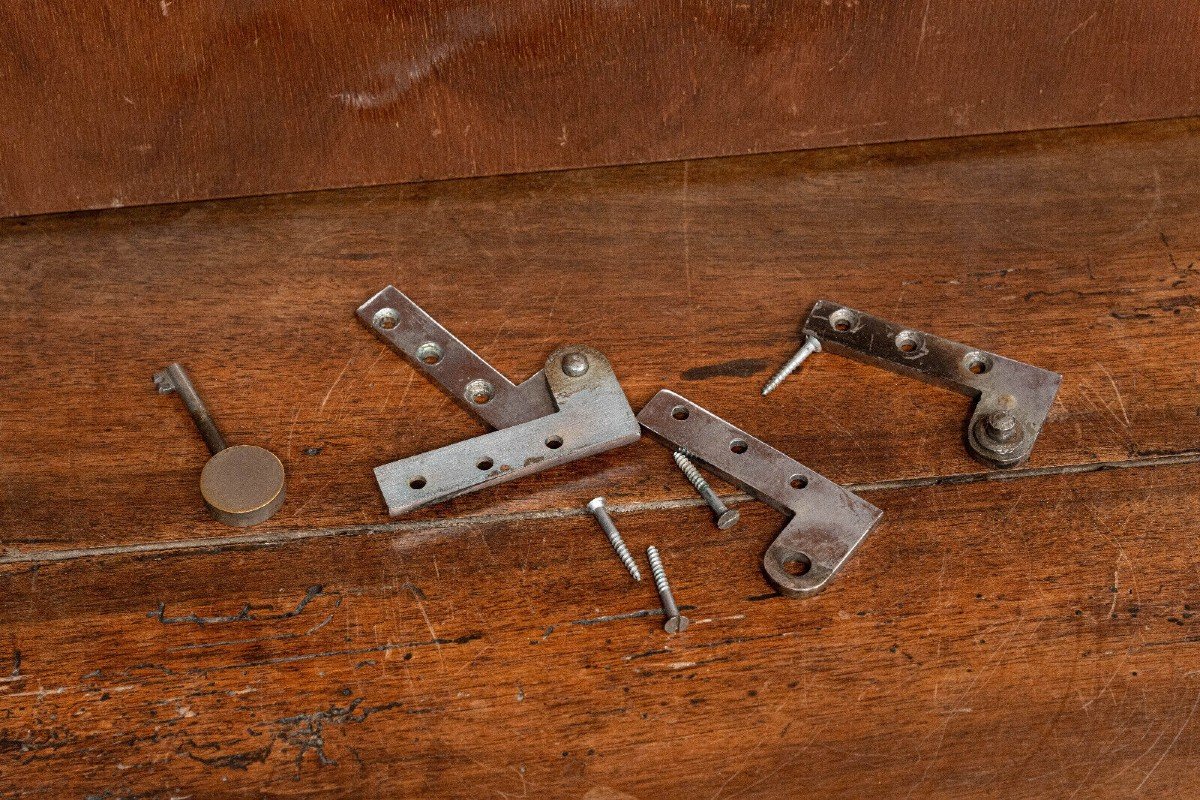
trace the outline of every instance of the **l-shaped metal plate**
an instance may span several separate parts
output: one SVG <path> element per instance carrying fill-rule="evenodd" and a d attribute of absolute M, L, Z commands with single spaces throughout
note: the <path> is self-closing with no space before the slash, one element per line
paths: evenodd
<path fill-rule="evenodd" d="M 548 357 L 544 368 L 522 384 L 514 385 L 395 288 L 389 286 L 358 309 L 358 318 L 386 342 L 422 370 L 468 410 L 497 431 L 376 467 L 375 476 L 392 516 L 635 442 L 641 430 L 608 360 L 599 351 L 584 345 L 561 346 Z"/>
<path fill-rule="evenodd" d="M 804 334 L 818 339 L 823 350 L 964 394 L 977 400 L 966 430 L 967 445 L 977 458 L 1000 467 L 1013 467 L 1027 460 L 1061 385 L 1062 375 L 923 332 L 907 328 L 827 300 L 817 300 L 804 325 Z"/>
<path fill-rule="evenodd" d="M 678 394 L 662 389 L 636 416 L 641 425 L 675 449 L 682 449 L 722 478 L 792 517 L 765 553 L 763 563 L 764 573 L 783 595 L 795 598 L 808 597 L 822 590 L 882 517 L 882 511 L 854 494 Z"/>

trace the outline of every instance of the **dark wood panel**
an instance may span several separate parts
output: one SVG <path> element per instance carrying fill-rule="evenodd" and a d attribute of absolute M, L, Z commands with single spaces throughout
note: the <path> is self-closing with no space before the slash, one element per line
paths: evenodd
<path fill-rule="evenodd" d="M 1193 560 L 1200 469 L 1193 465 L 870 493 L 887 516 L 826 593 L 802 602 L 772 596 L 756 563 L 782 519 L 759 503 L 748 506 L 742 526 L 718 533 L 699 508 L 620 516 L 631 546 L 659 545 L 681 602 L 696 622 L 683 636 L 664 635 L 652 586 L 632 584 L 590 519 L 482 522 L 459 531 L 328 538 L 279 546 L 163 556 L 131 556 L 4 568 L 0 622 L 5 677 L 0 680 L 0 785 L 14 797 L 326 795 L 330 796 L 737 797 L 862 797 L 868 788 L 886 796 L 963 797 L 1192 797 L 1200 790 L 1196 642 L 1200 588 Z"/>
<path fill-rule="evenodd" d="M 635 408 L 664 386 L 676 389 L 837 481 L 856 484 L 979 474 L 960 440 L 968 400 L 833 356 L 818 356 L 766 400 L 757 395 L 763 380 L 796 348 L 800 323 L 813 299 L 827 297 L 1064 373 L 1063 389 L 1029 465 L 1035 469 L 1143 459 L 1195 450 L 1200 434 L 1199 318 L 1200 144 L 1191 121 L 1100 131 L 1063 132 L 685 163 L 17 220 L 0 224 L 0 340 L 10 344 L 0 352 L 0 524 L 5 559 L 243 534 L 208 520 L 197 490 L 206 451 L 176 399 L 154 394 L 150 374 L 172 358 L 186 362 L 232 442 L 259 443 L 277 451 L 289 470 L 289 501 L 274 519 L 250 535 L 295 536 L 323 528 L 387 523 L 372 467 L 482 432 L 478 424 L 359 325 L 352 310 L 381 286 L 393 281 L 505 373 L 522 380 L 560 343 L 588 342 L 609 355 Z M 660 446 L 646 442 L 420 512 L 415 521 L 534 511 L 576 511 L 598 493 L 619 504 L 695 498 Z"/>
<path fill-rule="evenodd" d="M 862 2 L 738 3 L 701 1 L 644 3 L 496 0 L 473 4 L 444 0 L 399 4 L 298 2 L 220 3 L 44 1 L 0 9 L 0 216 L 318 188 L 778 150 L 1176 116 L 1200 113 L 1200 62 L 1192 52 L 1200 31 L 1200 2 L 866 0 Z"/>

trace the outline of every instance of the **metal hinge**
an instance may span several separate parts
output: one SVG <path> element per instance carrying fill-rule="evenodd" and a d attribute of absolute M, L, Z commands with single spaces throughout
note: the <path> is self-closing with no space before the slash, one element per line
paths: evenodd
<path fill-rule="evenodd" d="M 882 511 L 856 495 L 676 393 L 663 389 L 636 415 L 639 423 L 675 450 L 681 450 L 729 482 L 740 487 L 762 501 L 792 516 L 767 550 L 763 560 L 764 573 L 783 595 L 805 598 L 822 590 L 882 517 Z"/>
<path fill-rule="evenodd" d="M 1027 460 L 1060 387 L 1062 376 L 1053 372 L 923 332 L 904 327 L 825 299 L 816 303 L 804 323 L 805 339 L 819 343 L 808 351 L 831 352 L 945 388 L 952 389 L 977 400 L 966 429 L 967 446 L 978 459 L 1000 467 L 1013 467 Z"/>
<path fill-rule="evenodd" d="M 543 369 L 519 385 L 512 383 L 398 290 L 389 285 L 361 306 L 356 315 L 382 339 L 421 370 L 466 409 L 494 430 L 490 433 L 375 468 L 375 476 L 392 516 L 638 441 L 640 427 L 606 357 L 585 344 L 560 347 L 549 356 Z"/>

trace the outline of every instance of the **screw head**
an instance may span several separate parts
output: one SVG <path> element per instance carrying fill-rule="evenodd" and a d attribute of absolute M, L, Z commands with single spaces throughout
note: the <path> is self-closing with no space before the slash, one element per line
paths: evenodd
<path fill-rule="evenodd" d="M 579 377 L 585 374 L 589 369 L 590 365 L 588 359 L 583 353 L 567 353 L 562 359 L 561 364 L 564 374 L 573 377 Z"/>
<path fill-rule="evenodd" d="M 596 497 L 587 503 L 587 509 L 592 512 L 604 507 L 604 501 L 603 497 Z"/>
<path fill-rule="evenodd" d="M 664 630 L 671 634 L 683 632 L 690 625 L 690 621 L 686 616 L 680 615 L 667 619 L 664 625 Z"/>
<path fill-rule="evenodd" d="M 735 509 L 728 509 L 717 518 L 717 525 L 718 529 L 723 530 L 729 529 L 739 521 L 740 517 L 740 512 Z"/>

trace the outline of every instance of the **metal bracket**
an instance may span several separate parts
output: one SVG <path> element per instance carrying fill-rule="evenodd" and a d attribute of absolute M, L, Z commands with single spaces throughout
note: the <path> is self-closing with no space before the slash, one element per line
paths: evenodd
<path fill-rule="evenodd" d="M 769 505 L 793 516 L 765 553 L 763 563 L 764 573 L 783 595 L 795 598 L 808 597 L 822 590 L 882 517 L 882 511 L 844 488 L 674 392 L 662 389 L 636 416 L 641 425 L 674 448 L 680 448 L 727 481 L 738 486 Z"/>
<path fill-rule="evenodd" d="M 898 325 L 830 301 L 817 300 L 804 325 L 804 334 L 819 340 L 820 349 L 955 391 L 978 400 L 967 425 L 967 444 L 972 453 L 982 461 L 1001 467 L 1014 467 L 1028 458 L 1061 384 L 1062 375 L 1041 368 Z"/>
<path fill-rule="evenodd" d="M 495 432 L 376 467 L 375 475 L 390 512 L 393 516 L 637 441 L 641 431 L 608 360 L 598 351 L 582 344 L 560 347 L 549 356 L 543 369 L 519 385 L 513 384 L 393 286 L 386 287 L 357 310 L 358 318 Z"/>

